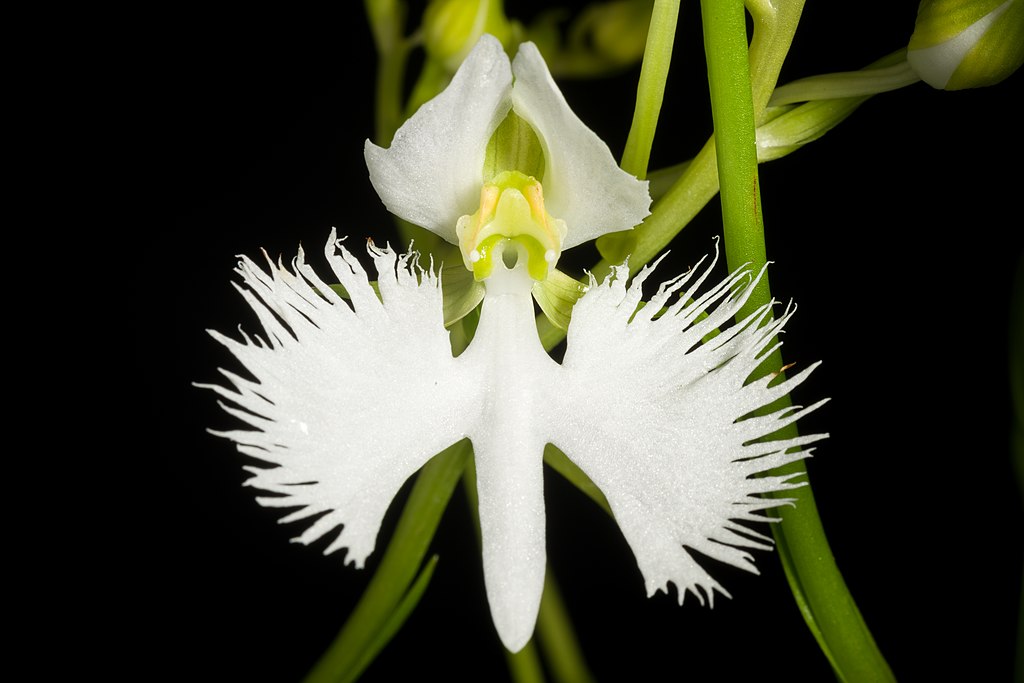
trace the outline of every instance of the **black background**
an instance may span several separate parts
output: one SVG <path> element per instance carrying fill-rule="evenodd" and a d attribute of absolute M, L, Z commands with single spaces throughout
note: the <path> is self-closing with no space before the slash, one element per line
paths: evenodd
<path fill-rule="evenodd" d="M 1010 679 L 1021 582 L 1021 501 L 1011 470 L 1007 340 L 1012 273 L 1022 262 L 1020 139 L 1021 73 L 995 88 L 944 94 L 921 84 L 873 99 L 827 137 L 784 159 L 760 167 L 773 293 L 800 306 L 786 336 L 787 361 L 826 361 L 796 395 L 797 402 L 833 398 L 802 429 L 832 433 L 808 466 L 826 530 L 851 591 L 900 680 L 970 677 L 978 681 Z M 363 140 L 371 135 L 375 56 L 360 4 L 340 4 L 333 14 L 254 12 L 165 16 L 151 21 L 153 59 L 141 65 L 147 90 L 139 142 L 154 164 L 140 171 L 147 189 L 149 251 L 137 277 L 149 284 L 137 354 L 152 382 L 144 409 L 151 432 L 141 449 L 156 471 L 142 485 L 159 522 L 133 538 L 137 566 L 129 587 L 141 620 L 138 651 L 150 679 L 298 681 L 335 635 L 371 575 L 394 520 L 394 505 L 366 571 L 343 567 L 342 556 L 287 542 L 298 530 L 276 524 L 279 513 L 256 506 L 234 447 L 203 432 L 231 424 L 193 381 L 217 381 L 216 367 L 236 365 L 203 331 L 256 325 L 230 284 L 237 254 L 293 254 L 299 241 L 316 254 L 332 226 L 354 238 L 395 239 L 389 218 L 369 184 L 362 158 Z M 598 680 L 739 680 L 830 680 L 830 668 L 803 624 L 774 553 L 758 553 L 759 577 L 720 567 L 714 573 L 734 596 L 709 610 L 661 594 L 648 601 L 634 560 L 612 521 L 556 475 L 547 477 L 549 557 Z M 409 622 L 364 676 L 369 682 L 419 676 L 455 681 L 504 680 L 508 675 L 484 599 L 479 557 L 464 496 L 457 492 L 431 549 L 441 557 L 433 583 Z M 915 2 L 833 3 L 809 2 L 781 80 L 860 67 L 906 44 L 915 17 Z M 652 168 L 693 156 L 711 130 L 697 5 L 685 2 Z M 578 114 L 620 154 L 629 124 L 637 69 L 612 79 L 564 82 L 564 92 Z M 674 242 L 672 273 L 710 250 L 721 221 L 715 201 Z M 580 247 L 578 265 L 592 261 L 593 251 Z"/>

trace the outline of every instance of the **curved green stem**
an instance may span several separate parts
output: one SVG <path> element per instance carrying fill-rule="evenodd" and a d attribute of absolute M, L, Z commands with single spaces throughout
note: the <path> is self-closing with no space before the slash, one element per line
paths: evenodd
<path fill-rule="evenodd" d="M 731 270 L 748 263 L 758 270 L 766 261 L 757 176 L 755 105 L 745 53 L 746 41 L 745 18 L 740 0 L 702 0 L 702 12 L 719 168 L 727 259 Z M 796 510 L 788 510 L 773 527 L 780 555 L 795 597 L 809 627 L 841 681 L 878 681 L 895 680 L 864 622 L 831 554 L 809 484 L 786 495 L 796 499 Z M 771 301 L 767 278 L 762 279 L 739 316 Z M 781 354 L 776 350 L 762 367 L 770 372 L 782 368 Z M 799 463 L 779 470 L 777 474 L 799 473 L 803 468 Z M 778 433 L 778 438 L 796 437 L 795 425 Z"/>
<path fill-rule="evenodd" d="M 636 105 L 621 164 L 622 169 L 642 180 L 646 177 L 650 154 L 661 108 L 672 54 L 679 8 L 679 0 L 656 0 L 652 12 L 637 90 Z"/>
<path fill-rule="evenodd" d="M 375 90 L 375 140 L 378 145 L 388 146 L 394 134 L 404 119 L 402 108 L 402 86 L 409 47 L 402 34 L 402 25 L 406 11 L 405 4 L 396 0 L 365 0 L 366 11 L 379 60 Z"/>
<path fill-rule="evenodd" d="M 756 272 L 766 261 L 758 179 L 756 133 L 748 57 L 744 5 L 739 0 L 701 0 L 702 18 L 710 94 L 716 142 L 716 159 L 719 178 L 726 255 L 730 271 L 749 263 Z M 770 299 L 768 280 L 767 276 L 761 278 L 753 294 L 736 318 L 741 319 Z"/>

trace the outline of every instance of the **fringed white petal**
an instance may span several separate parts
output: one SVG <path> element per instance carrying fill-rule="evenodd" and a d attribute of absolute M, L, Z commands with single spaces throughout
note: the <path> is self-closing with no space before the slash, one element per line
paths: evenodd
<path fill-rule="evenodd" d="M 665 283 L 644 309 L 636 311 L 642 284 L 652 271 L 645 267 L 627 289 L 625 266 L 599 284 L 595 282 L 574 309 L 557 393 L 551 398 L 561 402 L 550 414 L 550 439 L 600 487 L 638 561 L 649 595 L 674 583 L 681 604 L 687 591 L 713 604 L 714 590 L 729 595 L 695 559 L 701 554 L 756 573 L 752 556 L 743 549 L 769 547 L 770 539 L 745 524 L 767 519 L 757 513 L 786 502 L 759 496 L 794 488 L 793 477 L 754 477 L 770 469 L 807 457 L 810 451 L 800 449 L 825 435 L 754 443 L 823 404 L 788 409 L 764 416 L 749 416 L 802 383 L 814 366 L 772 387 L 770 377 L 746 383 L 792 313 L 791 308 L 774 321 L 767 305 L 703 343 L 701 339 L 736 316 L 760 276 L 739 270 L 701 296 L 695 293 L 710 268 L 691 283 L 697 270 Z M 679 298 L 657 318 L 656 313 L 675 296 Z"/>
<path fill-rule="evenodd" d="M 542 57 L 533 43 L 523 43 L 511 65 L 515 79 L 511 97 L 514 111 L 532 126 L 541 141 L 545 157 L 543 184 L 546 209 L 553 216 L 564 221 L 569 228 L 562 247 L 567 249 L 610 232 L 631 229 L 649 215 L 650 199 L 647 181 L 642 181 L 620 169 L 606 144 L 573 113 L 550 74 Z"/>
<path fill-rule="evenodd" d="M 636 311 L 650 267 L 642 270 L 627 289 L 628 268 L 620 267 L 600 285 L 595 282 L 574 309 L 563 365 L 558 365 L 543 351 L 536 332 L 530 279 L 522 265 L 510 272 L 501 265 L 490 279 L 475 340 L 459 358 L 452 358 L 443 322 L 443 304 L 437 276 L 419 268 L 414 257 L 370 247 L 379 277 L 379 299 L 358 261 L 330 235 L 326 257 L 351 301 L 340 299 L 305 263 L 301 252 L 290 269 L 271 263 L 266 273 L 244 258 L 238 268 L 244 285 L 238 288 L 260 320 L 264 334 L 236 341 L 212 331 L 256 379 L 222 371 L 231 386 L 209 386 L 224 399 L 223 408 L 252 428 L 220 433 L 270 467 L 251 467 L 249 484 L 276 495 L 259 499 L 263 505 L 295 508 L 286 521 L 318 516 L 298 539 L 307 543 L 342 525 L 342 532 L 326 551 L 349 548 L 347 560 L 360 566 L 373 548 L 385 511 L 403 482 L 435 453 L 468 435 L 474 445 L 486 590 L 496 628 L 507 649 L 518 652 L 532 636 L 543 588 L 545 544 L 542 456 L 545 443 L 556 444 L 603 490 L 643 573 L 649 594 L 675 582 L 681 603 L 687 591 L 703 601 L 724 590 L 695 559 L 694 552 L 755 572 L 748 549 L 770 547 L 770 538 L 746 525 L 766 518 L 758 513 L 786 502 L 760 496 L 796 487 L 792 476 L 754 476 L 807 456 L 818 435 L 775 441 L 761 440 L 819 405 L 751 415 L 801 383 L 814 366 L 774 386 L 769 378 L 746 382 L 792 313 L 790 309 L 775 321 L 766 305 L 737 325 L 728 326 L 758 278 L 741 271 L 696 296 L 709 271 L 694 271 L 664 283 L 646 307 Z"/>
<path fill-rule="evenodd" d="M 471 378 L 458 370 L 443 323 L 441 291 L 435 273 L 419 269 L 414 255 L 397 256 L 391 249 L 370 249 L 379 277 L 379 299 L 359 263 L 332 234 L 325 252 L 335 276 L 350 296 L 351 303 L 336 295 L 305 262 L 301 249 L 290 270 L 268 261 L 268 273 L 243 256 L 237 271 L 243 280 L 239 290 L 259 318 L 264 334 L 237 341 L 211 331 L 256 379 L 252 381 L 222 370 L 231 387 L 209 386 L 224 399 L 223 408 L 253 428 L 219 433 L 237 443 L 239 451 L 268 463 L 270 467 L 246 467 L 253 476 L 247 484 L 276 495 L 259 498 L 261 505 L 298 509 L 282 521 L 320 515 L 297 540 L 308 544 L 342 524 L 344 528 L 325 552 L 348 548 L 346 561 L 360 567 L 373 548 L 385 512 L 404 481 L 436 453 L 465 436 Z"/>
<path fill-rule="evenodd" d="M 484 35 L 463 63 L 446 89 L 436 97 L 423 105 L 396 132 L 389 148 L 385 149 L 366 141 L 364 153 L 372 184 L 388 210 L 400 217 L 430 230 L 451 243 L 457 244 L 456 225 L 460 216 L 474 213 L 479 205 L 487 143 L 510 109 L 511 68 L 500 42 L 492 36 Z"/>

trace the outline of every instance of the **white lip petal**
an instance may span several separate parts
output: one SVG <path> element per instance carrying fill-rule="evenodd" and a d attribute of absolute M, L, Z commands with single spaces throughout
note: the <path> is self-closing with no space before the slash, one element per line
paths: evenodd
<path fill-rule="evenodd" d="M 521 650 L 533 634 L 541 599 L 546 568 L 545 511 L 543 492 L 543 452 L 547 439 L 543 420 L 537 418 L 546 412 L 545 396 L 555 389 L 547 386 L 558 366 L 542 348 L 536 330 L 530 280 L 522 266 L 511 272 L 501 271 L 489 282 L 479 326 L 470 348 L 459 358 L 474 368 L 473 374 L 482 386 L 479 423 L 470 427 L 477 475 L 478 505 L 482 539 L 485 586 L 494 624 L 504 646 L 513 653 Z M 503 279 L 501 291 L 495 291 L 494 283 Z"/>
<path fill-rule="evenodd" d="M 366 140 L 364 154 L 372 184 L 388 210 L 400 217 L 430 230 L 451 243 L 457 244 L 456 224 L 460 216 L 474 213 L 478 206 L 486 147 L 494 131 L 507 114 L 511 105 L 509 98 L 512 77 L 509 61 L 499 41 L 491 35 L 484 35 L 458 70 L 449 86 L 435 98 L 426 103 L 398 129 L 389 148 L 384 149 Z"/>
<path fill-rule="evenodd" d="M 531 43 L 523 43 L 511 66 L 515 79 L 511 96 L 514 111 L 534 128 L 544 149 L 545 169 L 542 181 L 547 209 L 551 215 L 565 221 L 568 231 L 562 246 L 567 249 L 610 232 L 631 229 L 649 215 L 650 199 L 647 181 L 641 181 L 619 168 L 606 144 L 573 113 L 551 76 L 537 48 Z"/>

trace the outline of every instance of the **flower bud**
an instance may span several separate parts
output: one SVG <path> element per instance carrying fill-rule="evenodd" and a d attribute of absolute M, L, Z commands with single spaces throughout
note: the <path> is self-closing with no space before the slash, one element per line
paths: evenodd
<path fill-rule="evenodd" d="M 424 47 L 429 56 L 442 64 L 450 72 L 455 72 L 463 60 L 484 33 L 492 34 L 505 44 L 511 39 L 511 26 L 504 14 L 501 0 L 432 0 L 425 11 L 423 19 Z"/>
<path fill-rule="evenodd" d="M 613 64 L 625 66 L 635 63 L 641 59 L 644 53 L 653 3 L 646 0 L 619 0 L 598 5 L 592 5 L 580 19 L 581 27 L 576 29 L 590 34 L 590 38 L 595 53 Z"/>
<path fill-rule="evenodd" d="M 915 25 L 908 47 L 907 61 L 922 79 L 934 88 L 954 90 L 992 85 L 1005 79 L 1024 63 L 1024 0 L 922 0 Z"/>

